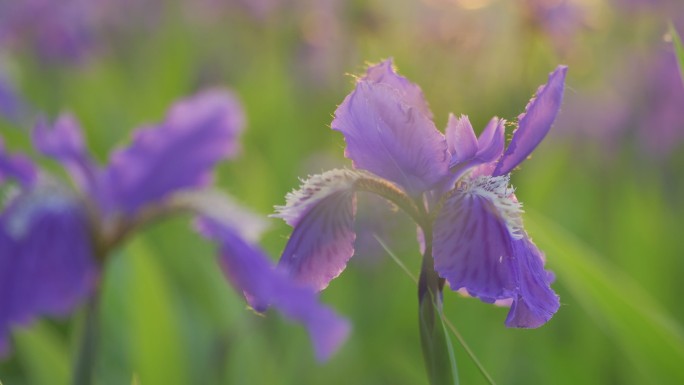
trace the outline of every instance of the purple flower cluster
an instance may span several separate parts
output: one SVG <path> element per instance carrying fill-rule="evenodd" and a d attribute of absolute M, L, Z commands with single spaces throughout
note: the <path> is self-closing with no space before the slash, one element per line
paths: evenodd
<path fill-rule="evenodd" d="M 96 165 L 88 153 L 78 123 L 71 115 L 62 115 L 51 125 L 41 121 L 33 131 L 33 144 L 39 152 L 60 162 L 72 178 L 76 189 L 71 189 L 48 175 L 22 154 L 8 154 L 0 145 L 0 184 L 4 197 L 0 210 L 0 354 L 9 352 L 9 331 L 17 325 L 23 325 L 40 316 L 64 316 L 94 293 L 108 255 L 140 227 L 173 213 L 188 212 L 196 214 L 196 226 L 201 233 L 220 244 L 220 261 L 230 282 L 258 311 L 272 305 L 306 326 L 313 340 L 317 358 L 323 361 L 337 349 L 349 331 L 348 324 L 329 309 L 319 304 L 315 291 L 292 282 L 285 274 L 273 267 L 266 255 L 254 244 L 264 222 L 241 208 L 225 195 L 212 188 L 212 171 L 217 162 L 234 157 L 238 150 L 238 138 L 244 126 L 244 114 L 232 93 L 213 89 L 173 104 L 162 123 L 137 129 L 131 144 L 112 153 L 106 166 Z"/>
<path fill-rule="evenodd" d="M 391 60 L 370 67 L 336 111 L 331 127 L 343 134 L 346 142 L 345 155 L 353 161 L 354 170 L 340 169 L 309 177 L 300 188 L 287 196 L 286 205 L 277 207 L 277 215 L 294 228 L 280 261 L 280 266 L 301 282 L 321 291 L 341 273 L 354 253 L 356 201 L 357 192 L 371 192 L 388 199 L 411 215 L 420 227 L 425 258 L 434 262 L 434 271 L 455 290 L 463 289 L 485 302 L 508 301 L 512 306 L 505 324 L 510 327 L 536 328 L 548 321 L 560 306 L 558 296 L 549 288 L 554 275 L 544 269 L 544 256 L 524 230 L 521 217 L 522 209 L 509 182 L 509 173 L 530 155 L 549 130 L 559 110 L 563 94 L 567 67 L 561 66 L 551 73 L 547 84 L 541 87 L 518 119 L 518 126 L 509 145 L 505 148 L 504 119 L 493 118 L 477 138 L 467 116 L 450 116 L 445 135 L 438 131 L 420 88 L 395 72 Z"/>

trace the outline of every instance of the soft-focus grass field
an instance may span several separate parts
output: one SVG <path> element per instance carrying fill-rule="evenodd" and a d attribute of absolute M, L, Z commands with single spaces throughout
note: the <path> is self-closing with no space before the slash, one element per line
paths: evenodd
<path fill-rule="evenodd" d="M 449 112 L 468 114 L 478 132 L 493 114 L 513 120 L 556 64 L 569 65 L 565 105 L 550 136 L 511 179 L 526 210 L 525 225 L 557 276 L 553 288 L 561 295 L 561 309 L 548 324 L 537 330 L 507 330 L 503 324 L 507 311 L 446 290 L 445 311 L 497 384 L 684 384 L 684 311 L 680 305 L 684 267 L 684 158 L 681 138 L 669 154 L 643 152 L 636 131 L 657 129 L 639 126 L 634 118 L 602 142 L 584 131 L 602 132 L 604 119 L 590 120 L 597 112 L 569 106 L 570 101 L 595 100 L 592 91 L 611 89 L 614 73 L 634 59 L 672 50 L 664 37 L 671 15 L 650 11 L 628 12 L 615 2 L 577 1 L 587 15 L 586 25 L 565 34 L 560 43 L 524 16 L 517 1 L 340 1 L 287 2 L 259 19 L 234 3 L 220 11 L 190 15 L 187 8 L 165 6 L 147 26 L 135 18 L 122 30 L 102 37 L 104 49 L 80 64 L 42 62 L 25 49 L 2 55 L 3 66 L 27 101 L 51 117 L 66 109 L 79 117 L 95 157 L 103 162 L 111 148 L 126 142 L 135 127 L 160 120 L 169 103 L 204 87 L 226 87 L 238 94 L 249 118 L 239 158 L 219 166 L 219 186 L 265 217 L 305 175 L 347 165 L 342 136 L 328 129 L 336 107 L 352 89 L 353 79 L 366 65 L 392 56 L 400 72 L 421 86 L 440 127 L 444 127 Z M 214 256 L 214 247 L 189 230 L 189 218 L 168 221 L 146 229 L 109 260 L 103 277 L 102 334 L 96 372 L 97 384 L 427 384 L 419 340 L 416 285 L 380 247 L 368 247 L 322 295 L 322 300 L 350 320 L 354 329 L 348 341 L 329 362 L 317 364 L 304 329 L 269 311 L 263 317 L 252 312 L 224 280 Z M 13 334 L 14 353 L 0 365 L 0 380 L 7 385 L 68 385 L 84 316 L 80 311 L 70 320 L 42 320 Z M 416 276 L 421 262 L 414 230 L 406 217 L 394 215 L 386 222 L 407 221 L 381 236 Z M 461 384 L 487 384 L 466 352 L 453 338 Z M 1 133 L 8 148 L 30 151 L 27 127 L 2 121 Z M 261 244 L 276 260 L 291 229 L 276 219 Z M 684 131 L 684 105 L 680 106 L 678 131 Z M 44 163 L 59 173 L 54 163 Z"/>

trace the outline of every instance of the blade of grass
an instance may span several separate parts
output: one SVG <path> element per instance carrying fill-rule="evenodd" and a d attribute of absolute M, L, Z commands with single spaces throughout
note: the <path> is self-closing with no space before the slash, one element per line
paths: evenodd
<path fill-rule="evenodd" d="M 684 46 L 678 33 L 672 24 L 670 24 L 670 33 L 675 51 L 679 67 L 680 78 L 684 85 Z"/>
<path fill-rule="evenodd" d="M 681 328 L 661 306 L 638 284 L 587 246 L 580 240 L 559 225 L 539 214 L 529 210 L 526 214 L 526 226 L 538 245 L 550 256 L 549 263 L 558 277 L 557 281 L 566 287 L 573 297 L 596 322 L 620 345 L 627 356 L 641 373 L 646 375 L 650 383 L 684 383 L 684 334 Z"/>

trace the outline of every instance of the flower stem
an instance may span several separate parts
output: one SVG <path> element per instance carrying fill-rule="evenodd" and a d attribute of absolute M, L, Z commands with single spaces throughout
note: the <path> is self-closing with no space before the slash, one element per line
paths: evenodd
<path fill-rule="evenodd" d="M 425 249 L 418 287 L 419 305 L 419 323 L 422 349 L 430 384 L 434 385 L 451 384 L 458 384 L 458 377 L 452 348 L 442 321 L 442 291 L 444 284 L 444 280 L 438 276 L 434 269 L 434 261 L 432 255 L 431 232 L 427 231 L 425 235 L 426 242 Z"/>
<path fill-rule="evenodd" d="M 99 335 L 99 289 L 96 288 L 86 304 L 86 309 L 84 327 L 83 333 L 74 370 L 73 385 L 91 385 L 93 382 L 93 376 L 96 359 Z"/>

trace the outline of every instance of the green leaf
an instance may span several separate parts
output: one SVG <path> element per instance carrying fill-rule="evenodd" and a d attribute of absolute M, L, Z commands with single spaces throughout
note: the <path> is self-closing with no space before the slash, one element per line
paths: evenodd
<path fill-rule="evenodd" d="M 28 329 L 17 329 L 14 334 L 17 354 L 31 384 L 40 385 L 58 385 L 69 384 L 70 369 L 69 354 L 65 344 L 48 325 L 43 322 L 38 322 Z"/>
<path fill-rule="evenodd" d="M 429 379 L 432 385 L 450 384 L 454 384 L 458 385 L 458 375 L 453 348 L 442 319 L 441 308 L 437 305 L 435 299 L 431 300 L 424 298 L 419 305 L 419 325 L 423 352 Z M 431 293 L 425 297 L 434 297 Z"/>
<path fill-rule="evenodd" d="M 161 384 L 169 385 L 176 384 L 180 385 L 190 383 L 186 361 L 189 359 L 184 352 L 178 318 L 173 309 L 172 295 L 160 266 L 141 238 L 135 238 L 127 247 L 125 256 L 130 269 L 128 273 L 130 280 L 123 293 L 129 300 L 126 317 L 130 325 L 132 358 L 138 383 Z"/>
<path fill-rule="evenodd" d="M 671 35 L 676 54 L 680 72 L 680 77 L 684 85 L 684 47 L 680 37 L 673 25 L 670 25 L 670 35 Z"/>
<path fill-rule="evenodd" d="M 606 260 L 556 223 L 538 214 L 527 211 L 526 226 L 539 246 L 549 257 L 549 263 L 558 277 L 557 282 L 567 288 L 573 298 L 562 302 L 576 301 L 597 324 L 619 345 L 635 367 L 649 383 L 684 383 L 684 333 L 681 328 L 663 308 L 639 285 L 615 266 L 611 266 Z"/>

